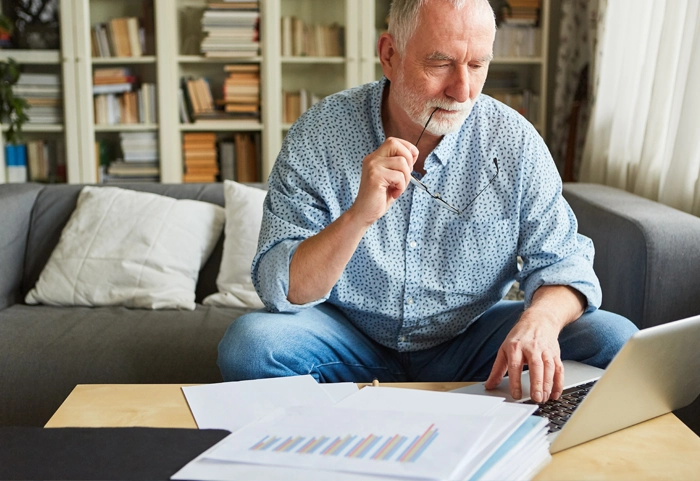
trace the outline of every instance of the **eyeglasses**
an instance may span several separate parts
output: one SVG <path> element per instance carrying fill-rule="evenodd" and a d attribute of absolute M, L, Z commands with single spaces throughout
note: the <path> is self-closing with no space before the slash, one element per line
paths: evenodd
<path fill-rule="evenodd" d="M 439 193 L 432 193 L 424 183 L 411 175 L 410 182 L 440 203 L 439 204 L 455 214 L 460 215 L 463 213 L 472 205 L 485 189 L 489 187 L 499 173 L 499 167 L 497 159 L 494 157 L 493 162 L 496 168 L 496 172 L 490 180 L 464 208 L 458 209 L 447 202 L 441 197 Z M 420 135 L 414 145 L 417 146 L 433 115 L 439 108 L 438 106 L 430 115 Z"/>

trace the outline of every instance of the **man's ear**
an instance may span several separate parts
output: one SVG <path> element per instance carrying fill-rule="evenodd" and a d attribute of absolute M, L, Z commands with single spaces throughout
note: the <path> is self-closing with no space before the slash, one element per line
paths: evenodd
<path fill-rule="evenodd" d="M 382 33 L 378 39 L 377 50 L 384 75 L 388 80 L 393 81 L 394 74 L 398 66 L 398 62 L 399 58 L 394 39 L 389 33 Z"/>

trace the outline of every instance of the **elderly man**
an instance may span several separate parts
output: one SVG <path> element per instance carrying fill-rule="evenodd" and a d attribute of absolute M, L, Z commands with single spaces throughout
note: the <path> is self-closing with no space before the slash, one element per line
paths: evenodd
<path fill-rule="evenodd" d="M 378 39 L 378 50 L 385 79 L 332 95 L 306 113 L 289 131 L 270 177 L 258 250 L 252 266 L 253 282 L 267 310 L 243 316 L 233 323 L 219 346 L 219 365 L 225 381 L 311 373 L 320 382 L 364 381 L 460 381 L 488 379 L 487 388 L 495 387 L 508 372 L 513 396 L 520 399 L 520 373 L 528 366 L 533 400 L 540 402 L 558 398 L 563 389 L 562 359 L 573 359 L 604 368 L 636 328 L 625 318 L 600 310 L 601 291 L 592 267 L 592 241 L 578 234 L 575 217 L 561 195 L 561 181 L 546 147 L 534 128 L 516 112 L 482 93 L 491 58 L 496 27 L 488 0 L 393 0 L 388 31 Z M 501 301 L 515 279 L 525 291 L 525 302 Z"/>

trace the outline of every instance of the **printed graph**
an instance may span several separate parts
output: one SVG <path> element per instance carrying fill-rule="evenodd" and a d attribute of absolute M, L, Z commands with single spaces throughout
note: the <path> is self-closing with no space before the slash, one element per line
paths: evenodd
<path fill-rule="evenodd" d="M 268 434 L 247 449 L 251 451 L 279 452 L 323 456 L 330 456 L 381 461 L 391 461 L 403 463 L 409 463 L 416 462 L 426 451 L 437 437 L 439 432 L 433 423 L 420 435 L 415 436 L 412 441 L 405 446 L 410 437 L 399 434 L 391 436 L 384 436 L 372 434 L 361 436 L 351 434 L 341 437 L 320 436 L 316 437 L 297 436 L 281 437 Z"/>

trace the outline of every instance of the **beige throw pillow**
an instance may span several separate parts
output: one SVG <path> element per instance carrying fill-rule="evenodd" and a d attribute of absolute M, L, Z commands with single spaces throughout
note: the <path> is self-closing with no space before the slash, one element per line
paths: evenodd
<path fill-rule="evenodd" d="M 192 200 L 178 200 L 165 196 L 112 187 L 83 187 L 76 207 L 36 285 L 26 296 L 26 303 L 68 306 L 121 306 L 152 309 L 182 309 L 193 310 L 195 306 L 195 287 L 200 269 L 211 253 L 223 229 L 225 214 L 222 207 L 209 203 Z"/>
<path fill-rule="evenodd" d="M 216 306 L 233 307 L 263 308 L 263 304 L 253 286 L 251 278 L 251 265 L 257 249 L 257 245 L 263 212 L 263 207 L 266 191 L 231 181 L 224 181 L 226 219 L 225 234 L 222 261 L 217 279 L 218 292 L 204 299 L 203 304 Z"/>

